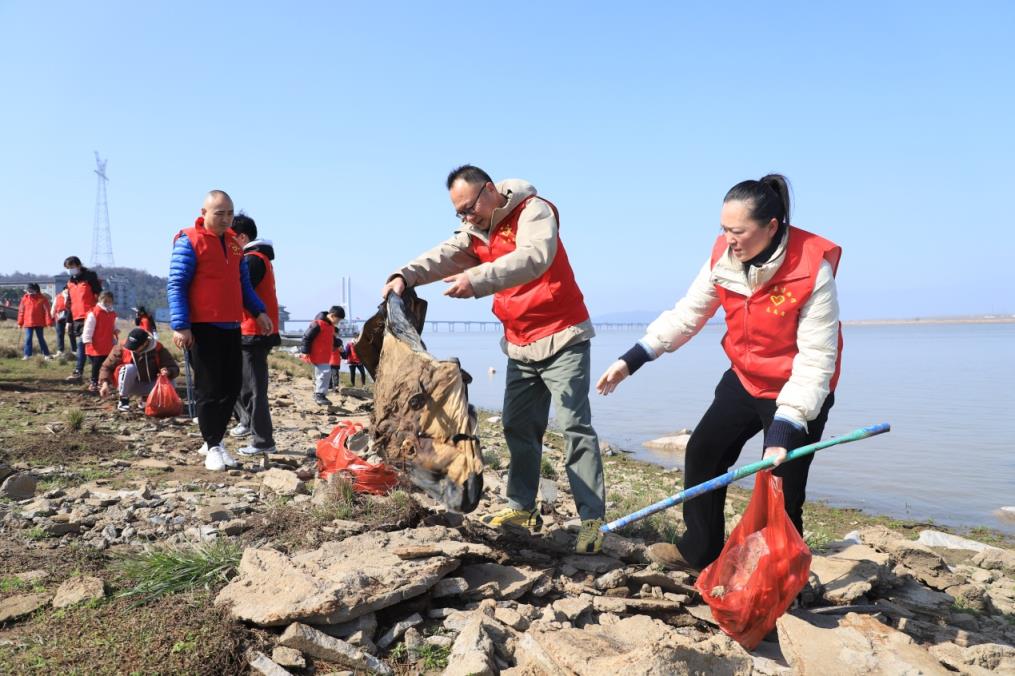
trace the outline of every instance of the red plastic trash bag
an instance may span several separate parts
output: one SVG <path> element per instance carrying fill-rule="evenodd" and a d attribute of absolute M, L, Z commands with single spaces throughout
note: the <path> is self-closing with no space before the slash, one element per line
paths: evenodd
<path fill-rule="evenodd" d="M 710 608 L 721 629 L 748 650 L 753 650 L 775 626 L 777 620 L 788 608 L 807 582 L 811 560 L 811 551 L 797 531 L 785 510 L 781 479 L 767 470 L 758 473 L 752 498 L 743 517 L 731 534 L 718 559 L 703 570 L 696 583 L 696 587 Z"/>
<path fill-rule="evenodd" d="M 180 415 L 183 411 L 183 403 L 176 391 L 174 386 L 166 375 L 160 374 L 146 401 L 145 412 L 147 416 L 162 418 Z"/>
<path fill-rule="evenodd" d="M 341 421 L 328 436 L 317 443 L 317 462 L 318 476 L 323 479 L 336 472 L 349 479 L 355 491 L 380 495 L 386 494 L 399 484 L 398 474 L 389 465 L 369 463 L 347 448 L 347 439 L 363 429 L 361 424 L 348 421 Z"/>

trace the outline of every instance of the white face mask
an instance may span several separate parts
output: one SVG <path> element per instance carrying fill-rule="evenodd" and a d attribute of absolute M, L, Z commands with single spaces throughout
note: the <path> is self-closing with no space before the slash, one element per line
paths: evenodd
<path fill-rule="evenodd" d="M 69 275 L 73 277 L 79 274 L 81 270 L 76 267 L 72 267 L 74 268 L 68 268 L 67 270 Z"/>

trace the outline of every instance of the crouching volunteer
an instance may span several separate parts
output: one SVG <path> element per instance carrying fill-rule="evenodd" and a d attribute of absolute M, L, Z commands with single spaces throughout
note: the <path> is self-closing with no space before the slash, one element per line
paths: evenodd
<path fill-rule="evenodd" d="M 764 432 L 764 457 L 776 457 L 775 475 L 782 477 L 786 511 L 799 532 L 803 532 L 802 514 L 808 473 L 813 454 L 782 465 L 787 450 L 820 440 L 834 397 L 842 347 L 835 279 L 841 248 L 828 240 L 790 225 L 789 187 L 783 175 L 771 175 L 737 184 L 725 195 L 720 217 L 722 230 L 709 257 L 683 298 L 650 325 L 645 336 L 607 369 L 597 383 L 597 391 L 606 396 L 645 363 L 682 346 L 700 330 L 721 305 L 728 329 L 721 343 L 732 365 L 719 381 L 713 401 L 689 439 L 685 457 L 685 489 L 723 474 L 736 462 L 745 443 L 760 431 Z M 720 555 L 725 537 L 724 511 L 725 487 L 683 503 L 685 532 L 676 544 L 658 543 L 648 548 L 649 558 L 665 565 L 702 569 Z"/>
<path fill-rule="evenodd" d="M 273 331 L 273 323 L 252 286 L 241 246 L 230 229 L 234 214 L 233 202 L 226 192 L 215 190 L 207 194 L 194 226 L 180 231 L 174 240 L 167 287 L 174 344 L 181 349 L 190 350 L 198 421 L 204 443 L 198 452 L 205 456 L 205 468 L 218 472 L 237 464 L 221 444 L 242 384 L 241 324 L 244 308 L 254 317 L 257 330 L 266 335 Z"/>
<path fill-rule="evenodd" d="M 444 294 L 457 299 L 494 295 L 493 311 L 505 327 L 501 344 L 508 357 L 503 413 L 504 432 L 511 458 L 506 492 L 507 508 L 481 518 L 488 526 L 516 525 L 538 531 L 543 522 L 536 504 L 544 435 L 552 402 L 566 445 L 566 470 L 581 522 L 575 551 L 587 555 L 601 550 L 605 498 L 604 475 L 597 436 L 592 426 L 588 394 L 590 385 L 590 339 L 595 333 L 559 234 L 559 218 L 556 207 L 526 181 L 514 179 L 495 184 L 486 172 L 468 164 L 452 171 L 445 184 L 461 226 L 452 237 L 395 272 L 382 290 L 382 296 L 443 279 L 450 284 Z"/>
<path fill-rule="evenodd" d="M 119 399 L 117 410 L 125 412 L 130 410 L 130 398 L 135 395 L 141 397 L 141 408 L 157 381 L 158 375 L 164 375 L 171 380 L 179 376 L 180 369 L 173 355 L 149 333 L 141 328 L 134 328 L 123 342 L 115 346 L 102 364 L 99 376 L 101 383 L 99 392 L 102 397 L 108 396 L 112 385 L 117 388 Z"/>

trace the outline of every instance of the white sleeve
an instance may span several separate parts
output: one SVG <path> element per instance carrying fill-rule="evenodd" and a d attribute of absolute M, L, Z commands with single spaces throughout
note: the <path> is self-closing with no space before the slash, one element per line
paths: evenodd
<path fill-rule="evenodd" d="M 825 260 L 820 267 L 812 294 L 800 311 L 797 338 L 798 352 L 793 361 L 790 377 L 778 395 L 776 416 L 786 419 L 806 429 L 807 422 L 816 418 L 828 395 L 838 356 L 839 312 L 835 280 L 830 264 Z"/>
<path fill-rule="evenodd" d="M 96 318 L 94 313 L 90 312 L 86 315 L 81 337 L 81 342 L 87 344 L 91 342 L 93 337 L 96 324 Z"/>
<path fill-rule="evenodd" d="M 711 280 L 711 261 L 707 259 L 685 294 L 672 309 L 665 311 L 647 327 L 646 335 L 639 341 L 658 356 L 665 352 L 672 352 L 676 350 L 697 334 L 718 309 L 720 305 L 719 297 Z"/>

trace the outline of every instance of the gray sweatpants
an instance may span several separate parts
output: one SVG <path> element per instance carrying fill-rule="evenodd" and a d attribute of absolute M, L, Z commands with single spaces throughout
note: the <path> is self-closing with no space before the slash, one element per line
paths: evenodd
<path fill-rule="evenodd" d="M 331 367 L 328 362 L 323 364 L 314 364 L 315 394 L 326 395 L 330 386 L 331 378 Z"/>
<path fill-rule="evenodd" d="M 129 398 L 134 395 L 139 395 L 144 398 L 148 396 L 154 387 L 157 381 L 156 380 L 145 382 L 139 380 L 137 366 L 133 363 L 128 363 L 121 368 L 119 372 L 119 381 L 117 385 L 119 396 L 121 398 Z"/>
<path fill-rule="evenodd" d="M 605 513 L 605 488 L 602 462 L 597 435 L 591 424 L 591 412 L 589 400 L 590 378 L 590 341 L 585 341 L 565 349 L 548 359 L 531 363 L 508 359 L 503 414 L 504 433 L 511 458 L 507 483 L 507 500 L 512 509 L 534 509 L 539 483 L 543 438 L 548 422 L 551 400 L 555 409 L 557 422 L 565 436 L 566 454 L 565 467 L 581 520 L 602 519 Z"/>

